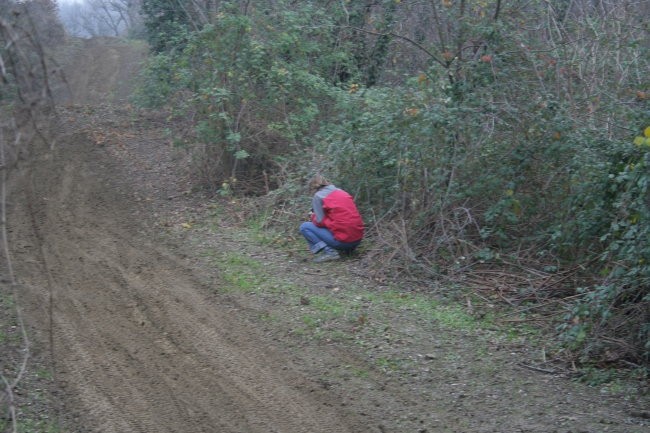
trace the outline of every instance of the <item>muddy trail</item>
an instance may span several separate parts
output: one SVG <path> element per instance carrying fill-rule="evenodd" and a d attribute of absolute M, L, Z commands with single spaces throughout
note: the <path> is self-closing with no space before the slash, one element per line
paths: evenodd
<path fill-rule="evenodd" d="M 565 369 L 542 363 L 542 351 L 526 335 L 506 336 L 498 329 L 486 329 L 452 304 L 384 286 L 363 276 L 363 257 L 318 266 L 308 262 L 307 251 L 281 249 L 260 240 L 217 200 L 193 192 L 184 168 L 187 156 L 172 149 L 164 131 L 171 126 L 164 114 L 133 109 L 127 100 L 133 89 L 130 81 L 147 52 L 144 47 L 111 39 L 77 41 L 65 54 L 67 84 L 54 89 L 59 102 L 57 136 L 27 156 L 10 175 L 9 196 L 10 247 L 20 291 L 19 299 L 37 357 L 52 371 L 50 398 L 55 402 L 57 422 L 65 432 L 289 432 L 649 432 L 648 398 L 632 387 L 590 387 L 572 380 Z"/>

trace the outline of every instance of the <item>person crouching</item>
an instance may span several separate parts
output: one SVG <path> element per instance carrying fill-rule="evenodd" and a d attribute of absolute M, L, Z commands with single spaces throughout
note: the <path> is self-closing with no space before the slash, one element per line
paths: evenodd
<path fill-rule="evenodd" d="M 308 243 L 311 253 L 315 255 L 314 263 L 340 259 L 340 252 L 351 253 L 360 243 L 364 234 L 364 223 L 351 195 L 342 189 L 338 188 L 321 175 L 316 175 L 309 182 L 310 191 L 313 195 L 312 202 L 312 209 L 309 215 L 309 221 L 301 224 L 300 231 Z"/>

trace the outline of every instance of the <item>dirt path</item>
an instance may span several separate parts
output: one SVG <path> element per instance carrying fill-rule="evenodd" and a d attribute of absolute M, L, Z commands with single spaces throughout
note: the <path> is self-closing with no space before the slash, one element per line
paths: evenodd
<path fill-rule="evenodd" d="M 318 267 L 254 242 L 204 200 L 184 194 L 189 185 L 174 169 L 183 160 L 169 149 L 164 138 L 165 119 L 154 114 L 136 113 L 125 102 L 136 61 L 143 57 L 143 49 L 106 39 L 79 43 L 69 54 L 69 84 L 72 94 L 61 107 L 60 133 L 54 150 L 40 149 L 13 174 L 11 186 L 11 247 L 23 293 L 19 299 L 37 344 L 52 362 L 55 383 L 61 390 L 61 424 L 70 432 L 524 432 L 648 432 L 645 397 L 599 390 L 572 383 L 560 374 L 545 374 L 520 367 L 534 356 L 524 340 L 505 340 L 498 334 L 468 326 L 456 329 L 440 316 L 435 321 L 419 298 L 400 298 L 385 287 L 373 286 L 359 275 L 363 262 L 351 261 Z"/>
<path fill-rule="evenodd" d="M 69 105 L 62 112 L 61 136 L 53 152 L 42 149 L 14 178 L 12 189 L 12 243 L 17 261 L 16 272 L 25 291 L 22 301 L 29 323 L 41 333 L 39 341 L 53 341 L 51 350 L 56 380 L 66 393 L 65 409 L 75 431 L 142 432 L 270 432 L 362 431 L 356 416 L 333 410 L 334 400 L 325 394 L 309 392 L 306 378 L 291 368 L 291 361 L 265 341 L 253 327 L 239 318 L 234 309 L 210 297 L 199 271 L 153 240 L 145 227 L 135 198 L 138 185 L 131 185 L 131 173 L 112 158 L 104 145 L 113 117 L 87 124 L 92 113 L 107 113 L 100 108 Z M 83 62 L 74 64 L 74 72 L 68 76 L 74 103 L 81 100 L 97 101 L 97 96 L 119 83 L 120 55 L 126 46 L 97 45 L 94 41 L 81 51 Z"/>

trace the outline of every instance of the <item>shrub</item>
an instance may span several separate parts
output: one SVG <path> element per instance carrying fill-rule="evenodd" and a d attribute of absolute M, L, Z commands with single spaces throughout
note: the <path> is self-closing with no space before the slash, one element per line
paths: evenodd
<path fill-rule="evenodd" d="M 636 137 L 634 145 L 614 152 L 610 151 L 608 159 L 600 164 L 604 169 L 587 181 L 591 184 L 591 190 L 584 194 L 575 196 L 574 208 L 579 209 L 578 224 L 584 226 L 574 232 L 577 236 L 567 233 L 567 237 L 575 239 L 577 243 L 591 247 L 591 254 L 598 254 L 597 268 L 601 277 L 596 284 L 580 289 L 581 298 L 572 307 L 565 317 L 567 322 L 560 326 L 564 338 L 573 348 L 580 349 L 584 358 L 605 357 L 610 359 L 629 358 L 647 362 L 650 357 L 650 244 L 650 126 L 644 130 L 645 136 Z M 597 241 L 599 248 L 593 246 Z"/>

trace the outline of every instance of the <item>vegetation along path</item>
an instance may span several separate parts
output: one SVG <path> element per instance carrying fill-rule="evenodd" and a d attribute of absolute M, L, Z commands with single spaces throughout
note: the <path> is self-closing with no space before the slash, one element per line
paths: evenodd
<path fill-rule="evenodd" d="M 648 398 L 624 386 L 591 387 L 571 380 L 564 371 L 544 363 L 544 349 L 530 342 L 535 330 L 507 332 L 487 316 L 472 314 L 470 306 L 370 280 L 363 275 L 363 256 L 318 266 L 309 262 L 307 249 L 276 248 L 239 220 L 223 200 L 209 199 L 188 191 L 189 182 L 178 169 L 185 156 L 172 150 L 166 138 L 167 119 L 158 113 L 136 111 L 124 101 L 130 90 L 127 79 L 143 56 L 143 48 L 106 38 L 79 43 L 68 52 L 70 94 L 61 105 L 56 144 L 33 153 L 12 176 L 10 187 L 10 246 L 20 290 L 17 301 L 22 307 L 35 356 L 49 372 L 49 397 L 61 431 L 80 432 L 529 432 L 648 432 Z M 26 399 L 36 392 L 30 379 L 19 384 L 16 394 Z"/>

